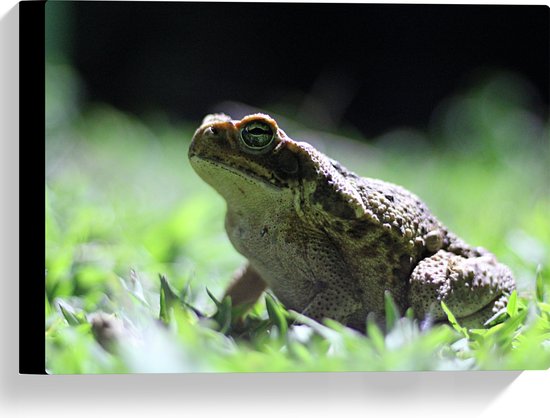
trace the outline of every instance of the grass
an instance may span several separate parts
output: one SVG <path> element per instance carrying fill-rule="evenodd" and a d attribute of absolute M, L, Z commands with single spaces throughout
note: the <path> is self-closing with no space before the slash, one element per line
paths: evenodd
<path fill-rule="evenodd" d="M 387 299 L 388 330 L 384 332 L 372 321 L 365 322 L 368 337 L 330 320 L 321 325 L 295 312 L 289 312 L 267 293 L 241 322 L 236 319 L 230 300 L 218 300 L 232 273 L 244 260 L 230 245 L 223 228 L 224 201 L 194 174 L 187 161 L 187 147 L 198 122 L 175 124 L 157 114 L 142 120 L 100 104 L 82 106 L 77 96 L 78 86 L 69 68 L 49 68 L 47 72 L 46 237 L 46 362 L 49 373 L 218 372 L 299 371 L 544 369 L 550 367 L 550 194 L 548 190 L 548 123 L 539 119 L 521 95 L 500 97 L 499 79 L 449 99 L 428 133 L 397 129 L 367 144 L 320 133 L 291 121 L 282 125 L 291 137 L 309 139 L 329 155 L 360 174 L 400 183 L 423 198 L 439 218 L 468 242 L 488 248 L 513 269 L 519 286 L 497 325 L 484 330 L 463 328 L 449 313 L 449 323 L 424 327 L 409 312 L 401 312 Z"/>

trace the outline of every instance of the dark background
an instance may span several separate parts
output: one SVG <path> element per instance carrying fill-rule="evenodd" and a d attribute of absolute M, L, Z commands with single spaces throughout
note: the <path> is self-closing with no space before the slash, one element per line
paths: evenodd
<path fill-rule="evenodd" d="M 286 109 L 290 113 L 306 108 L 305 117 L 325 128 L 337 128 L 345 124 L 355 127 L 364 135 L 376 135 L 398 126 L 426 127 L 437 104 L 478 78 L 496 71 L 512 71 L 533 85 L 539 99 L 539 112 L 546 112 L 549 98 L 549 37 L 548 8 L 544 6 L 522 6 L 277 4 L 77 2 L 68 5 L 48 4 L 52 25 L 50 37 L 63 40 L 67 56 L 85 81 L 88 100 L 105 102 L 139 115 L 161 110 L 176 119 L 199 120 L 219 103 L 228 100 L 268 109 Z"/>

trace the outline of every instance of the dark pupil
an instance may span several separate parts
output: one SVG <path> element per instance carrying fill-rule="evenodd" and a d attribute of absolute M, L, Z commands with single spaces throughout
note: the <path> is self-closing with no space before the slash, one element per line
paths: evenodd
<path fill-rule="evenodd" d="M 254 128 L 248 131 L 253 135 L 258 135 L 265 134 L 266 132 L 266 131 L 260 128 Z"/>
<path fill-rule="evenodd" d="M 271 128 L 268 126 L 254 126 L 252 127 L 247 127 L 243 130 L 242 135 L 244 142 L 249 146 L 255 148 L 261 148 L 267 146 L 271 141 L 273 136 Z"/>

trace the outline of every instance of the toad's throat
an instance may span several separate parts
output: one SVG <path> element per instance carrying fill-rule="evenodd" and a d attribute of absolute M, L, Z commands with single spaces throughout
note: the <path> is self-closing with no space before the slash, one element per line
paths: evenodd
<path fill-rule="evenodd" d="M 205 156 L 199 156 L 195 154 L 191 158 L 192 161 L 210 164 L 210 165 L 224 170 L 249 182 L 256 184 L 260 183 L 272 189 L 282 189 L 289 188 L 288 182 L 283 181 L 272 174 L 268 176 L 263 176 L 248 168 L 235 164 L 231 164 L 214 156 L 203 157 Z"/>

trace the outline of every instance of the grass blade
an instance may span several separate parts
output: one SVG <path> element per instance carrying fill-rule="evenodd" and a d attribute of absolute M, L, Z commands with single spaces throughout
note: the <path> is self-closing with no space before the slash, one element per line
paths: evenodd
<path fill-rule="evenodd" d="M 60 300 L 58 300 L 57 304 L 63 316 L 67 321 L 70 326 L 76 326 L 87 323 L 87 321 L 83 313 L 77 314 L 73 312 L 73 308 L 64 302 Z"/>
<path fill-rule="evenodd" d="M 377 352 L 381 354 L 385 352 L 385 343 L 384 336 L 382 332 L 371 315 L 367 316 L 367 334 L 372 344 Z"/>
<path fill-rule="evenodd" d="M 265 298 L 266 306 L 269 318 L 275 325 L 279 330 L 281 336 L 285 336 L 288 330 L 288 325 L 286 317 L 281 307 L 270 294 L 266 294 Z"/>
<path fill-rule="evenodd" d="M 451 311 L 443 301 L 441 301 L 441 306 L 443 310 L 446 314 L 449 322 L 455 330 L 459 332 L 468 338 L 469 336 L 468 330 L 460 325 Z"/>
<path fill-rule="evenodd" d="M 507 314 L 511 317 L 512 317 L 516 316 L 518 312 L 517 295 L 517 291 L 515 289 L 511 294 L 508 300 L 508 303 L 506 309 Z"/>
<path fill-rule="evenodd" d="M 214 314 L 213 318 L 219 324 L 220 328 L 219 332 L 226 334 L 231 329 L 232 313 L 232 304 L 231 297 L 226 296 L 218 306 L 218 311 Z"/>
<path fill-rule="evenodd" d="M 207 293 L 210 298 L 215 304 L 218 308 L 218 310 L 221 305 L 221 302 L 209 291 L 208 287 L 205 287 Z"/>
<path fill-rule="evenodd" d="M 390 292 L 386 290 L 384 293 L 385 310 L 386 320 L 386 332 L 389 332 L 395 325 L 395 324 L 400 317 L 399 311 L 396 305 Z"/>
<path fill-rule="evenodd" d="M 537 266 L 536 275 L 536 298 L 538 302 L 547 302 L 545 301 L 545 297 L 544 286 L 542 276 L 542 267 L 540 264 Z"/>

